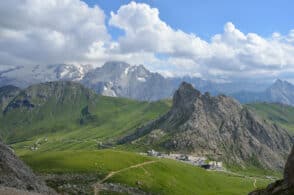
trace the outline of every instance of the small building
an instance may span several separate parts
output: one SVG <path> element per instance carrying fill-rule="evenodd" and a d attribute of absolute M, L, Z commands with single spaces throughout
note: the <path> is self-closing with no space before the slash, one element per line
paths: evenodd
<path fill-rule="evenodd" d="M 152 150 L 147 151 L 147 155 L 150 156 L 159 156 L 162 154 L 158 152 L 152 149 Z"/>
<path fill-rule="evenodd" d="M 187 155 L 182 154 L 178 157 L 177 158 L 178 160 L 187 161 L 189 160 L 189 156 Z"/>
<path fill-rule="evenodd" d="M 202 168 L 207 169 L 211 169 L 211 165 L 209 164 L 203 164 L 199 166 Z"/>
<path fill-rule="evenodd" d="M 214 161 L 210 161 L 209 164 L 211 167 L 211 169 L 214 169 L 219 170 L 223 168 L 222 163 L 223 162 Z"/>

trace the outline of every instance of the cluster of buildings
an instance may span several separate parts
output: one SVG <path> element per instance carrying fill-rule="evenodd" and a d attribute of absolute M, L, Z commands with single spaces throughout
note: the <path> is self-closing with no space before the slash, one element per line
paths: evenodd
<path fill-rule="evenodd" d="M 175 153 L 169 154 L 162 153 L 154 150 L 149 150 L 147 153 L 148 156 L 150 156 L 162 158 L 166 158 L 176 160 L 190 164 L 196 166 L 204 168 L 204 169 L 217 170 L 221 171 L 224 170 L 222 163 L 223 162 L 213 161 L 209 161 L 206 157 L 202 157 L 184 154 L 179 154 Z"/>
<path fill-rule="evenodd" d="M 48 140 L 48 138 L 41 139 L 41 138 L 37 140 L 30 148 L 30 150 L 34 151 L 38 150 L 42 143 L 49 141 Z"/>

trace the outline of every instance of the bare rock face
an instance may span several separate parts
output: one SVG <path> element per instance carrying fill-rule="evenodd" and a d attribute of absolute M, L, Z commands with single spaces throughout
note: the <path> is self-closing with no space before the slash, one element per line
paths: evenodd
<path fill-rule="evenodd" d="M 7 86 L 0 87 L 0 112 L 4 111 L 5 108 L 12 99 L 18 95 L 21 90 L 18 88 L 14 86 L 9 85 Z"/>
<path fill-rule="evenodd" d="M 143 65 L 133 66 L 124 62 L 114 61 L 107 62 L 102 66 L 90 71 L 86 74 L 81 82 L 86 86 L 90 88 L 95 90 L 97 93 L 108 96 L 121 97 L 125 97 L 133 99 L 148 101 L 153 101 L 166 98 L 171 97 L 172 93 L 174 89 L 174 86 L 171 80 L 165 78 L 160 74 L 151 72 L 144 67 Z"/>
<path fill-rule="evenodd" d="M 30 168 L 28 167 L 20 160 L 14 155 L 12 150 L 1 142 L 0 143 L 0 189 L 8 188 L 12 188 L 20 190 L 28 191 L 36 193 L 47 194 L 55 194 L 55 192 L 47 187 L 43 181 L 42 181 L 34 175 Z"/>
<path fill-rule="evenodd" d="M 213 97 L 208 93 L 202 94 L 187 83 L 183 83 L 175 93 L 173 99 L 173 105 L 170 111 L 165 115 L 153 122 L 139 129 L 133 134 L 121 139 L 120 143 L 135 141 L 157 129 L 164 131 L 167 136 L 158 141 L 156 145 L 171 151 L 176 151 L 192 153 L 200 155 L 206 155 L 226 162 L 230 164 L 246 165 L 247 163 L 266 168 L 279 170 L 283 169 L 287 155 L 290 151 L 294 138 L 290 136 L 287 131 L 279 127 L 261 119 L 252 112 L 235 100 L 223 95 Z"/>
<path fill-rule="evenodd" d="M 285 182 L 289 184 L 289 185 L 294 187 L 294 145 L 291 152 L 291 153 L 288 158 L 285 168 L 284 173 L 284 178 Z"/>

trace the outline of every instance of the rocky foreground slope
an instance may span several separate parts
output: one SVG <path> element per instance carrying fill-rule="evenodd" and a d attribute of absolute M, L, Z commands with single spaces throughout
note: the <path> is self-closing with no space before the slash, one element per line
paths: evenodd
<path fill-rule="evenodd" d="M 49 189 L 45 184 L 45 183 L 35 176 L 29 167 L 28 167 L 20 160 L 15 156 L 10 148 L 6 146 L 0 141 L 0 193 L 4 192 L 10 194 L 10 193 L 21 194 L 41 193 L 42 194 L 55 194 L 53 190 Z"/>
<path fill-rule="evenodd" d="M 173 97 L 173 105 L 169 112 L 155 121 L 150 123 L 139 129 L 134 133 L 120 140 L 119 143 L 129 143 L 140 142 L 140 144 L 150 145 L 152 147 L 156 146 L 171 151 L 177 151 L 193 153 L 199 155 L 203 155 L 223 161 L 227 163 L 241 165 L 252 164 L 256 166 L 278 170 L 283 168 L 287 156 L 290 151 L 294 138 L 290 136 L 287 131 L 258 117 L 252 112 L 235 100 L 223 95 L 212 97 L 208 93 L 202 94 L 191 85 L 184 82 L 176 92 Z"/>
<path fill-rule="evenodd" d="M 276 181 L 276 182 L 271 184 L 265 189 L 258 190 L 250 193 L 249 195 L 293 195 L 294 193 L 294 147 L 293 145 L 292 151 L 289 156 L 284 170 L 284 178 L 281 180 Z"/>

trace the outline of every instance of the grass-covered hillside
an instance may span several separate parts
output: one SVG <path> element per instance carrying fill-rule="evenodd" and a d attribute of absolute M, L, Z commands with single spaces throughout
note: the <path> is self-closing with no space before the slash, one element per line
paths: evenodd
<path fill-rule="evenodd" d="M 251 103 L 253 104 L 248 104 L 246 105 L 258 114 L 268 120 L 281 126 L 286 129 L 290 132 L 294 134 L 294 107 L 292 106 L 285 105 L 276 103 Z"/>
<path fill-rule="evenodd" d="M 118 183 L 134 187 L 144 191 L 151 192 L 157 194 L 246 194 L 256 188 L 264 187 L 269 181 L 268 179 L 242 176 L 219 172 L 211 171 L 207 171 L 203 169 L 177 161 L 164 159 L 153 158 L 129 152 L 110 150 L 82 151 L 84 150 L 66 150 L 68 151 L 45 152 L 25 154 L 22 157 L 34 170 L 41 173 L 50 174 L 96 174 L 96 180 L 89 181 L 92 187 L 97 183 Z"/>
<path fill-rule="evenodd" d="M 145 150 L 144 145 L 135 148 L 130 145 L 112 145 L 119 138 L 134 131 L 139 127 L 157 118 L 167 112 L 171 106 L 171 101 L 143 102 L 121 98 L 117 98 L 101 96 L 77 83 L 67 82 L 51 82 L 42 84 L 34 85 L 18 93 L 9 96 L 9 102 L 5 101 L 0 118 L 0 135 L 5 142 L 11 145 L 18 155 L 37 172 L 45 175 L 49 184 L 62 192 L 68 183 L 78 186 L 79 190 L 87 186 L 89 191 L 78 191 L 82 194 L 86 192 L 92 193 L 92 186 L 96 184 L 107 184 L 111 183 L 133 187 L 140 190 L 160 194 L 246 194 L 256 188 L 265 186 L 272 181 L 266 179 L 265 175 L 274 175 L 275 173 L 244 169 L 231 168 L 236 173 L 208 171 L 179 161 L 147 157 L 130 151 L 140 151 Z M 280 124 L 288 128 L 293 124 L 293 108 L 288 106 L 282 115 L 278 104 L 253 104 L 248 106 L 264 117 Z M 109 194 L 106 189 L 100 189 L 102 193 Z M 52 174 L 59 178 L 48 178 Z M 106 147 L 111 149 L 102 149 Z"/>
<path fill-rule="evenodd" d="M 46 141 L 46 144 L 52 144 L 53 148 L 61 149 L 66 147 L 71 148 L 77 148 L 92 147 L 101 141 L 109 140 L 108 141 L 136 129 L 143 124 L 158 117 L 168 111 L 169 105 L 164 101 L 150 103 L 148 102 L 141 102 L 120 98 L 104 97 L 97 94 L 79 84 L 68 82 L 52 82 L 32 86 L 23 91 L 10 102 L 3 112 L 3 116 L 0 117 L 0 134 L 3 140 L 9 143 L 27 143 L 31 146 L 33 144 L 40 145 L 45 143 L 42 139 Z"/>

